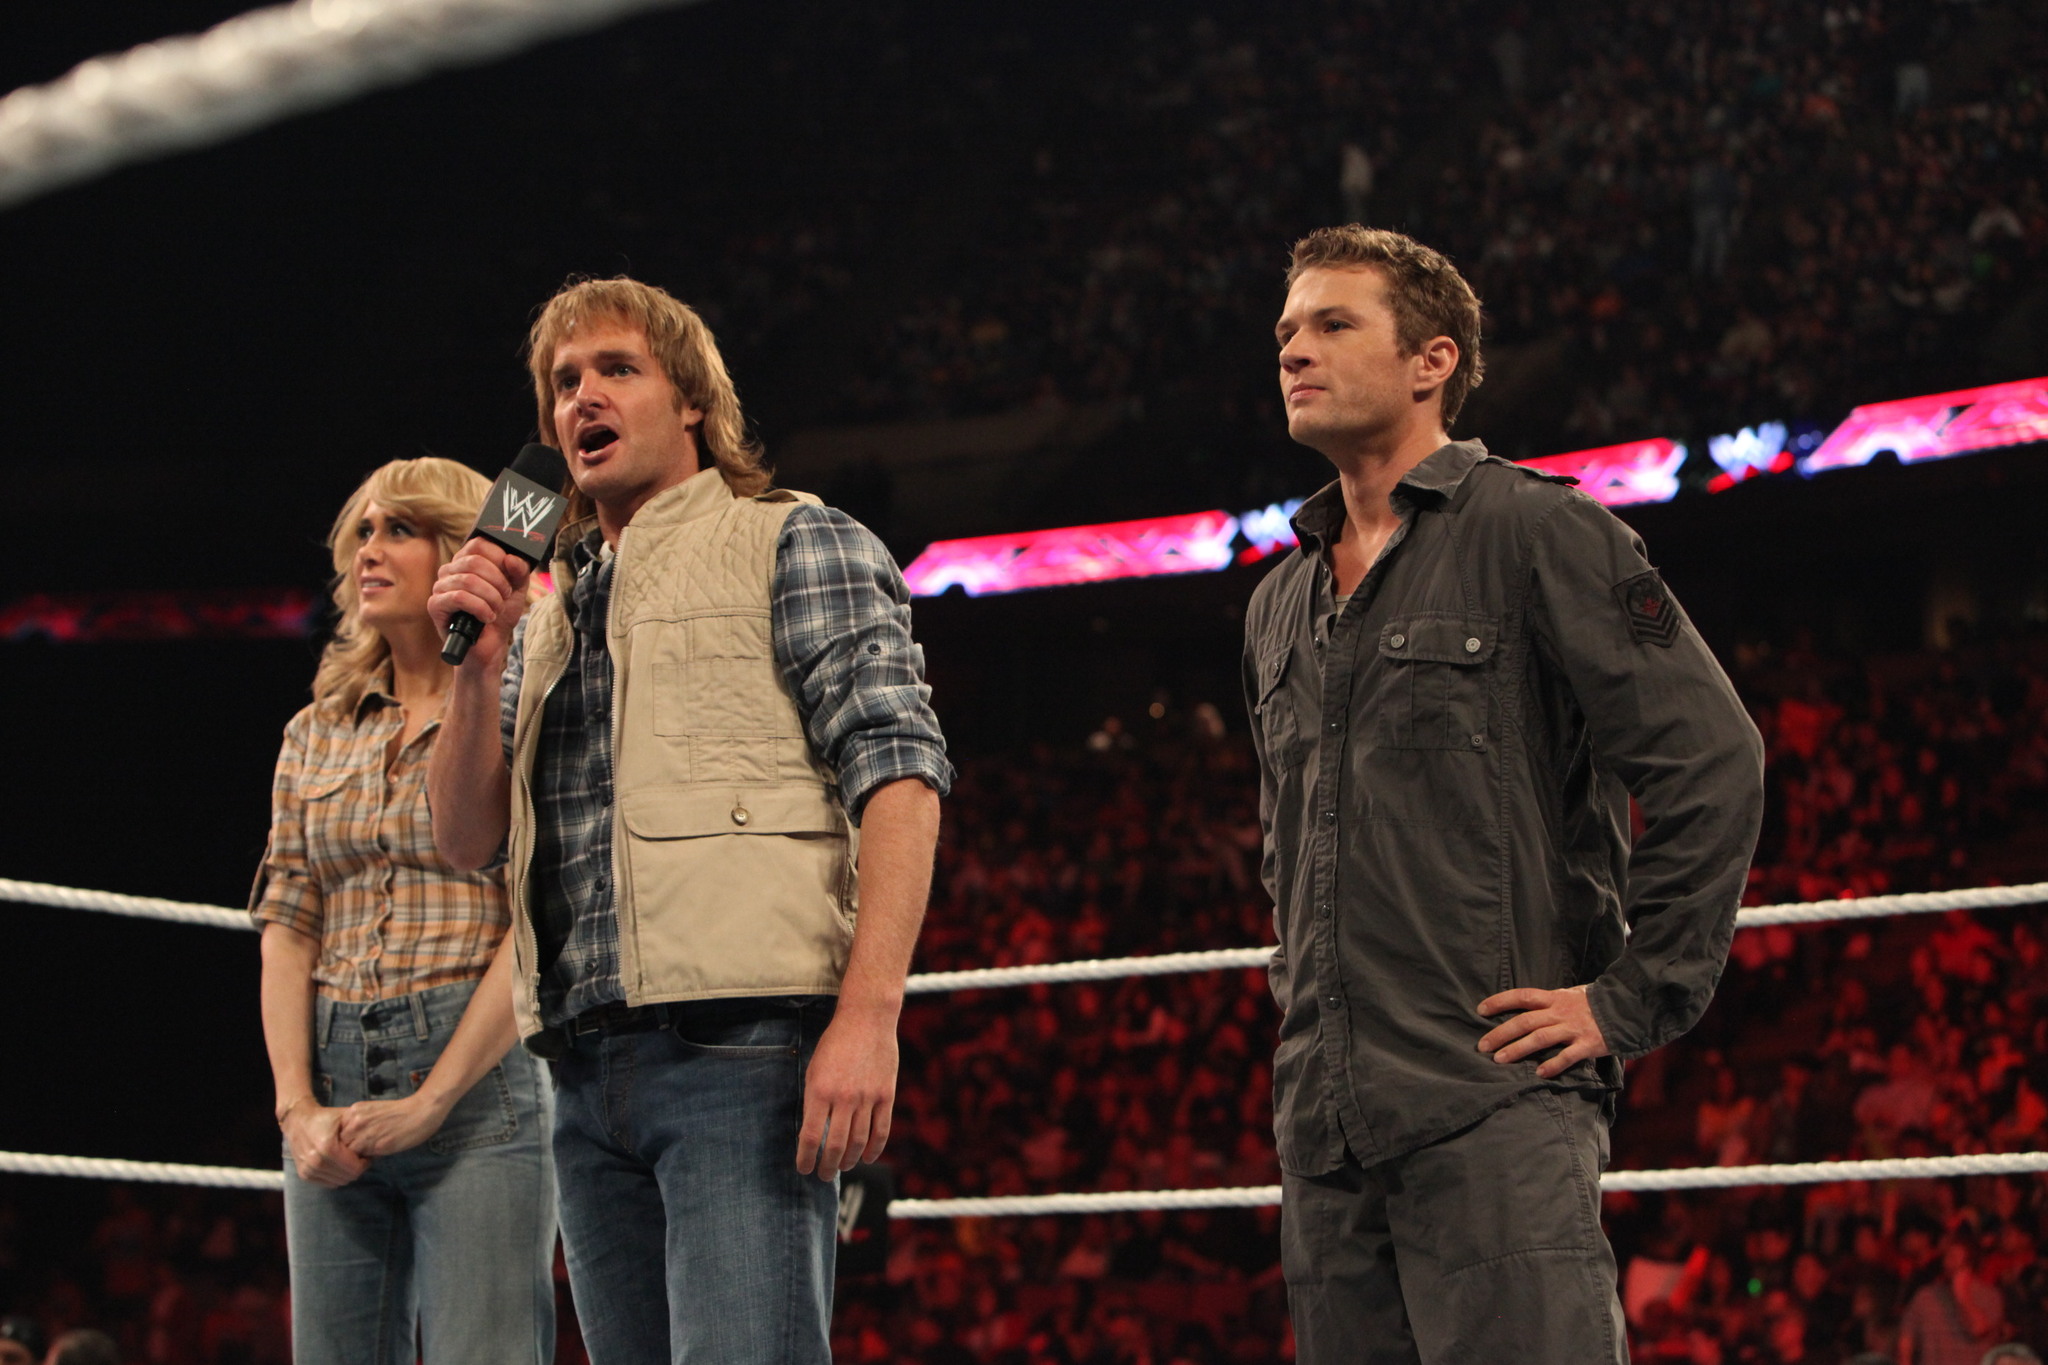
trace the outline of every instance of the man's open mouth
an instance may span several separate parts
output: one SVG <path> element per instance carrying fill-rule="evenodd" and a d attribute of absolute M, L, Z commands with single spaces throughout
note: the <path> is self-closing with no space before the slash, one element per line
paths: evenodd
<path fill-rule="evenodd" d="M 612 428 L 600 424 L 585 428 L 577 437 L 577 447 L 580 454 L 591 454 L 600 451 L 616 442 L 617 434 Z"/>

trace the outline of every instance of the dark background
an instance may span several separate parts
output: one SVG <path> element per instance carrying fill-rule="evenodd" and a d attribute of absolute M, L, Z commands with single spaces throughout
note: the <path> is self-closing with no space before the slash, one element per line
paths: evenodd
<path fill-rule="evenodd" d="M 11 359 L 0 371 L 0 473 L 13 496 L 7 595 L 322 585 L 328 520 L 366 471 L 387 459 L 432 451 L 493 472 L 532 431 L 531 397 L 518 352 L 531 311 L 570 272 L 634 273 L 701 302 L 730 344 L 749 414 L 771 445 L 847 414 L 811 376 L 841 372 L 881 342 L 892 301 L 984 265 L 989 238 L 959 238 L 962 214 L 998 221 L 1039 140 L 1086 137 L 1087 107 L 1032 99 L 1034 64 L 1052 44 L 1080 53 L 1169 6 L 1034 5 L 1029 20 L 988 20 L 968 7 L 896 4 L 843 16 L 787 0 L 712 0 L 311 114 L 204 151 L 133 167 L 0 213 L 0 309 Z M 211 640 L 66 646 L 0 643 L 0 876 L 239 905 L 263 844 L 276 736 L 307 695 L 318 641 Z M 0 1010 L 0 1149 L 272 1165 L 276 1156 L 256 1004 L 256 936 L 9 905 Z M 1628 514 L 1718 650 L 1810 632 L 1843 652 L 1910 650 L 1928 639 L 1932 584 L 1958 574 L 1979 592 L 1985 629 L 2030 618 L 2045 577 L 2039 449 L 1761 484 Z M 939 710 L 959 753 L 992 753 L 1034 738 L 1072 743 L 1105 716 L 1211 700 L 1240 725 L 1235 670 L 1239 612 L 1261 568 L 1211 576 L 919 605 Z M 1055 500 L 960 507 L 950 534 L 1248 505 L 1317 487 L 1324 466 L 1283 439 L 1276 416 L 1154 406 L 1113 445 L 1086 452 Z M 18 6 L 0 50 L 0 89 L 52 79 L 83 58 L 230 17 L 241 3 Z M 729 299 L 750 236 L 777 243 L 821 200 L 845 206 L 859 267 L 825 307 L 764 323 Z M 1335 212 L 1310 206 L 1275 231 L 1270 289 L 1242 329 L 1195 347 L 1200 365 L 1266 377 L 1285 241 Z M 1942 379 L 1978 383 L 2032 374 L 2034 351 L 1972 352 Z M 1815 415 L 1838 419 L 1848 403 L 1907 395 L 1865 391 L 1818 401 Z M 1479 434 L 1513 446 L 1517 414 L 1497 411 Z M 970 100 L 975 61 L 1008 73 Z M 1102 176 L 1148 149 L 1104 146 Z"/>

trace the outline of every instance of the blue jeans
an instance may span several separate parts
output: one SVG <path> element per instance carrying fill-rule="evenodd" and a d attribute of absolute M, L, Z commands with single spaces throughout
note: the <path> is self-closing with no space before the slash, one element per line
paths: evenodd
<path fill-rule="evenodd" d="M 554 1067 L 557 1109 L 554 1145 L 566 1255 L 579 1321 L 594 1365 L 830 1365 L 829 1325 L 836 1246 L 837 1183 L 799 1174 L 795 1167 L 805 1067 L 833 1009 L 830 997 L 714 1000 L 660 1007 L 666 1028 L 578 1033 Z"/>
<path fill-rule="evenodd" d="M 435 1136 L 417 1148 L 377 1160 L 355 1182 L 334 1190 L 302 1181 L 285 1151 L 285 1207 L 293 1307 L 295 1365 L 504 1365 L 552 1362 L 554 1346 L 552 1262 L 556 1231 L 555 1190 L 547 1142 L 552 1119 L 550 1091 L 533 1059 L 517 1046 L 459 1102 Z M 315 999 L 315 1094 L 322 1104 L 342 1106 L 366 1099 L 396 1099 L 413 1093 L 445 1047 L 476 987 L 459 983 L 367 1005 Z M 416 1327 L 424 1353 L 415 1354 Z"/>

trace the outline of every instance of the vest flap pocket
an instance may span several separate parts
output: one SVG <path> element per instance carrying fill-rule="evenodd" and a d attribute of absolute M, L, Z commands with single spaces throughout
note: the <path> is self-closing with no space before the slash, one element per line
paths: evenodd
<path fill-rule="evenodd" d="M 651 788 L 622 796 L 621 812 L 631 834 L 646 839 L 681 839 L 737 833 L 845 835 L 846 822 L 841 810 L 818 789 Z"/>
<path fill-rule="evenodd" d="M 1412 615 L 1384 624 L 1379 637 L 1379 653 L 1387 660 L 1407 660 L 1464 666 L 1478 666 L 1490 659 L 1498 639 L 1497 617 L 1437 613 Z"/>

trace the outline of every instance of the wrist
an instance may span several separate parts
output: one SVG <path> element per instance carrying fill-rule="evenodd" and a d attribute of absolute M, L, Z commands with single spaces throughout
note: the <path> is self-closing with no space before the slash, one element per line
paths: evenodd
<path fill-rule="evenodd" d="M 856 1022 L 893 1028 L 899 1019 L 904 1001 L 904 993 L 900 987 L 893 991 L 872 991 L 842 992 L 835 1008 L 834 1019 L 844 1018 Z"/>
<path fill-rule="evenodd" d="M 276 1107 L 273 1115 L 280 1128 L 296 1110 L 313 1103 L 315 1098 L 309 1090 L 296 1096 Z"/>

